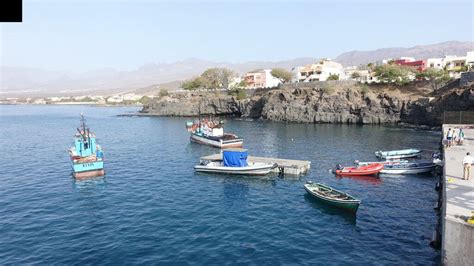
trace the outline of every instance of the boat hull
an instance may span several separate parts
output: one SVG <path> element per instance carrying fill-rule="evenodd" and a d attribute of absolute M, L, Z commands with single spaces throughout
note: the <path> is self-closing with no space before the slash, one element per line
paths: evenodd
<path fill-rule="evenodd" d="M 210 146 L 223 149 L 226 148 L 239 148 L 243 146 L 243 139 L 222 140 L 217 140 L 208 138 L 194 134 L 191 134 L 190 139 L 193 142 Z"/>
<path fill-rule="evenodd" d="M 96 161 L 92 162 L 76 163 L 72 163 L 73 176 L 76 178 L 83 178 L 101 176 L 105 174 L 104 167 L 104 162 L 102 161 Z"/>
<path fill-rule="evenodd" d="M 374 175 L 378 175 L 379 173 L 383 168 L 383 164 L 372 164 L 374 165 L 363 166 L 356 168 L 358 167 L 346 167 L 341 170 L 337 170 L 334 172 L 338 175 L 343 176 L 361 176 Z"/>
<path fill-rule="evenodd" d="M 430 166 L 415 167 L 409 168 L 385 168 L 379 173 L 386 174 L 416 174 L 427 173 L 431 172 L 435 169 L 436 165 L 434 164 Z"/>
<path fill-rule="evenodd" d="M 312 192 L 311 186 L 305 185 L 304 187 L 307 192 L 314 198 L 323 203 L 342 209 L 355 213 L 356 213 L 359 207 L 361 201 L 357 200 L 345 201 L 340 201 L 325 197 L 324 197 L 317 193 L 313 191 Z"/>
<path fill-rule="evenodd" d="M 253 167 L 232 167 L 216 166 L 196 165 L 195 167 L 195 171 L 200 172 L 216 173 L 223 174 L 247 175 L 266 175 L 272 171 L 273 169 L 277 167 L 277 166 L 278 165 L 274 164 L 273 165 Z"/>

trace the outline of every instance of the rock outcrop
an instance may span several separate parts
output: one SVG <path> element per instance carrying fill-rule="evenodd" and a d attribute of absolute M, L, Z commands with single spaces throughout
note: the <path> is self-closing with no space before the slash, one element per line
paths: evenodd
<path fill-rule="evenodd" d="M 241 99 L 223 92 L 195 92 L 176 94 L 155 100 L 144 106 L 142 113 L 160 116 L 184 116 L 213 115 L 221 116 L 230 115 L 239 117 L 258 118 L 276 121 L 311 123 L 345 123 L 368 124 L 395 124 L 401 122 L 419 125 L 437 126 L 441 123 L 442 111 L 447 110 L 474 110 L 474 96 L 472 88 L 459 88 L 435 97 L 422 97 L 398 91 L 393 91 L 369 89 L 364 90 L 357 86 L 337 88 L 333 90 L 308 84 L 304 84 L 299 87 L 293 86 L 253 93 L 249 98 Z"/>

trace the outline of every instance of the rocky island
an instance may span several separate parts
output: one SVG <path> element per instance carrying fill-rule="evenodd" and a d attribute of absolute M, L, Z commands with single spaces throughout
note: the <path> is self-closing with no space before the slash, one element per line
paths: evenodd
<path fill-rule="evenodd" d="M 193 116 L 204 115 L 229 116 L 287 122 L 314 123 L 384 124 L 405 124 L 434 127 L 439 126 L 442 122 L 444 111 L 457 111 L 474 110 L 474 86 L 471 80 L 465 80 L 457 79 L 436 90 L 432 89 L 428 81 L 420 81 L 401 86 L 397 86 L 390 84 L 363 84 L 352 81 L 336 81 L 301 83 L 284 84 L 276 88 L 268 89 L 217 91 L 194 91 L 174 93 L 155 99 L 144 105 L 141 111 L 142 115 L 165 116 Z"/>

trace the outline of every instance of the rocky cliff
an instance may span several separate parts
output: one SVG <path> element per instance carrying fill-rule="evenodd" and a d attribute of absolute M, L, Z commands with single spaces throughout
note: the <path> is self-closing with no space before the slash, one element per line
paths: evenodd
<path fill-rule="evenodd" d="M 443 111 L 448 110 L 474 110 L 474 97 L 473 86 L 463 88 L 455 87 L 438 95 L 423 93 L 417 94 L 411 91 L 396 89 L 388 89 L 380 86 L 368 87 L 353 83 L 336 83 L 327 85 L 323 83 L 301 83 L 297 85 L 292 84 L 273 90 L 247 92 L 248 96 L 240 94 L 238 97 L 225 92 L 195 92 L 175 94 L 154 100 L 144 107 L 141 112 L 149 115 L 166 116 L 197 116 L 200 112 L 203 116 L 208 114 L 220 116 L 229 115 L 239 117 L 258 118 L 276 121 L 311 123 L 345 123 L 368 124 L 396 124 L 402 122 L 411 124 L 435 126 L 440 124 Z"/>

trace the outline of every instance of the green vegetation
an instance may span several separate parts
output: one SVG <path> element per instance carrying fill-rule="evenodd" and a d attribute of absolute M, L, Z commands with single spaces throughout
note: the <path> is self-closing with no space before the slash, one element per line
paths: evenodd
<path fill-rule="evenodd" d="M 290 82 L 292 78 L 293 74 L 290 72 L 282 68 L 275 68 L 271 70 L 271 75 L 275 77 L 276 78 L 280 79 L 284 82 L 282 83 Z"/>
<path fill-rule="evenodd" d="M 322 84 L 321 91 L 325 94 L 330 95 L 334 93 L 335 91 L 335 87 L 330 84 L 326 82 Z"/>
<path fill-rule="evenodd" d="M 353 72 L 351 76 L 352 79 L 356 79 L 360 78 L 360 76 L 359 72 Z"/>
<path fill-rule="evenodd" d="M 369 92 L 369 88 L 367 84 L 362 84 L 361 87 L 360 92 L 361 90 L 361 93 L 365 94 Z"/>
<path fill-rule="evenodd" d="M 85 97 L 80 99 L 70 98 L 65 98 L 58 100 L 61 102 L 96 102 L 98 101 L 88 96 Z"/>
<path fill-rule="evenodd" d="M 241 80 L 243 81 L 239 81 L 241 82 L 235 86 L 238 88 L 244 88 L 248 85 L 247 84 L 245 80 Z"/>
<path fill-rule="evenodd" d="M 424 71 L 417 74 L 417 79 L 424 79 L 429 80 L 431 85 L 432 89 L 436 91 L 442 84 L 444 84 L 450 80 L 450 77 L 445 70 L 430 68 Z"/>
<path fill-rule="evenodd" d="M 235 96 L 237 99 L 238 100 L 242 100 L 246 98 L 247 98 L 247 94 L 245 90 L 240 88 L 236 88 L 238 89 L 232 89 L 229 93 L 229 95 Z"/>
<path fill-rule="evenodd" d="M 333 80 L 339 80 L 339 75 L 335 74 L 330 75 L 327 79 L 328 81 Z"/>
<path fill-rule="evenodd" d="M 151 99 L 151 98 L 147 96 L 145 96 L 141 97 L 138 101 L 140 103 L 144 105 L 149 103 Z"/>
<path fill-rule="evenodd" d="M 230 81 L 237 75 L 232 71 L 225 68 L 210 68 L 205 71 L 198 77 L 194 79 L 186 81 L 182 84 L 182 88 L 186 90 L 203 89 L 217 89 L 228 88 Z"/>
<path fill-rule="evenodd" d="M 380 81 L 388 83 L 394 83 L 398 85 L 404 85 L 408 84 L 417 73 L 417 72 L 414 68 L 403 66 L 386 64 L 388 65 L 384 65 L 375 67 L 375 75 Z"/>
<path fill-rule="evenodd" d="M 159 94 L 160 99 L 162 97 L 168 96 L 169 94 L 168 90 L 164 89 L 160 89 Z"/>

